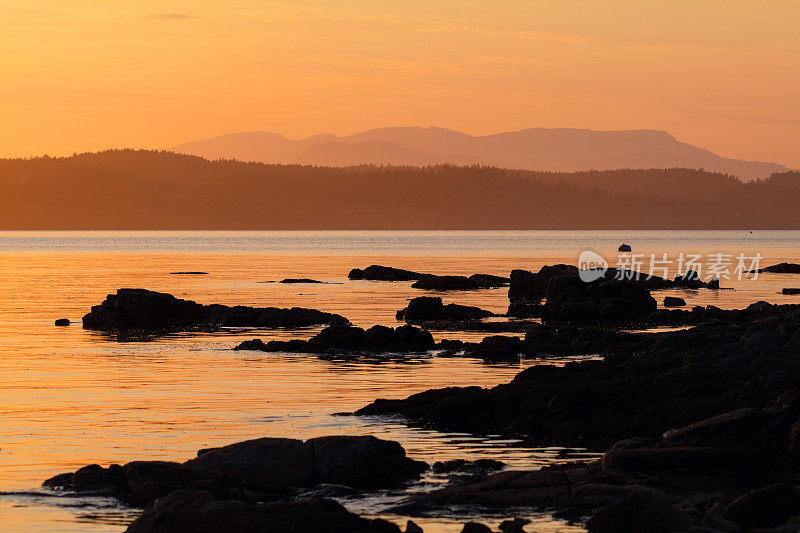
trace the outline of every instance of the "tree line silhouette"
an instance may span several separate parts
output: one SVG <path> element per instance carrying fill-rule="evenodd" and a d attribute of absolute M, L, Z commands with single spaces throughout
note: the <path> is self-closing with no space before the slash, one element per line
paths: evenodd
<path fill-rule="evenodd" d="M 563 173 L 509 170 L 494 167 L 441 165 L 424 167 L 364 166 L 339 168 L 296 165 L 270 165 L 229 160 L 212 161 L 165 151 L 111 150 L 60 158 L 0 159 L 0 229 L 360 229 L 800 229 L 800 211 L 796 207 L 800 183 L 800 171 L 774 174 L 766 180 L 744 183 L 733 176 L 692 169 L 628 169 Z"/>

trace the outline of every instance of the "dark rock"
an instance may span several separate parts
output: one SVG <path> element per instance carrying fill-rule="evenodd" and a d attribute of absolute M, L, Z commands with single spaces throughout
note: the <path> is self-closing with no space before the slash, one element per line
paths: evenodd
<path fill-rule="evenodd" d="M 603 469 L 607 472 L 640 472 L 649 474 L 679 471 L 689 471 L 696 475 L 710 473 L 723 473 L 740 469 L 755 470 L 764 467 L 764 460 L 757 450 L 705 446 L 703 447 L 674 447 L 631 449 L 610 449 L 603 457 Z"/>
<path fill-rule="evenodd" d="M 234 350 L 249 350 L 269 352 L 281 352 L 292 353 L 300 350 L 306 346 L 307 341 L 296 339 L 292 339 L 287 341 L 273 340 L 265 343 L 260 339 L 245 340 L 235 347 Z"/>
<path fill-rule="evenodd" d="M 288 284 L 323 284 L 324 282 L 312 279 L 306 278 L 287 278 L 279 281 L 279 283 Z"/>
<path fill-rule="evenodd" d="M 755 269 L 747 272 L 750 273 L 787 273 L 796 274 L 800 273 L 800 264 L 787 263 L 785 262 L 774 265 L 769 266 L 759 269 Z"/>
<path fill-rule="evenodd" d="M 719 278 L 714 278 L 716 279 L 711 280 L 706 284 L 706 288 L 713 290 L 719 290 L 720 288 L 720 282 Z"/>
<path fill-rule="evenodd" d="M 677 531 L 687 531 L 692 523 L 666 502 L 648 493 L 635 492 L 622 500 L 601 509 L 590 518 L 587 523 L 587 528 L 590 533 L 673 533 Z"/>
<path fill-rule="evenodd" d="M 364 269 L 353 269 L 348 273 L 348 278 L 352 280 L 363 280 L 390 281 L 411 281 L 420 279 L 424 274 L 412 271 L 377 265 L 372 265 Z"/>
<path fill-rule="evenodd" d="M 782 294 L 787 295 L 796 295 L 800 294 L 800 288 L 783 288 L 782 290 Z"/>
<path fill-rule="evenodd" d="M 307 440 L 305 444 L 313 450 L 315 474 L 318 482 L 342 484 L 358 488 L 373 489 L 394 486 L 417 477 L 429 467 L 426 463 L 412 460 L 406 457 L 405 451 L 399 443 L 379 439 L 372 436 L 331 436 Z"/>
<path fill-rule="evenodd" d="M 499 530 L 503 533 L 525 533 L 524 526 L 530 522 L 529 520 L 517 517 L 509 520 L 502 521 L 499 526 Z"/>
<path fill-rule="evenodd" d="M 455 352 L 461 352 L 464 348 L 464 342 L 459 340 L 449 339 L 441 339 L 437 345 L 437 348 L 448 351 Z"/>
<path fill-rule="evenodd" d="M 357 496 L 361 493 L 357 489 L 343 485 L 329 484 L 319 484 L 307 490 L 304 490 L 298 494 L 298 498 L 306 499 L 315 498 L 340 498 Z"/>
<path fill-rule="evenodd" d="M 291 532 L 316 533 L 400 533 L 398 526 L 383 520 L 368 520 L 351 513 L 336 501 L 323 499 L 264 503 L 249 503 L 241 500 L 219 499 L 207 491 L 183 490 L 173 492 L 150 507 L 127 528 L 127 533 L 216 533 L 223 531 L 242 533 L 274 533 Z"/>
<path fill-rule="evenodd" d="M 683 298 L 670 296 L 666 296 L 664 299 L 664 307 L 678 307 L 685 306 L 686 302 Z"/>
<path fill-rule="evenodd" d="M 235 350 L 246 350 L 265 351 L 269 351 L 266 344 L 260 339 L 243 340 L 240 344 L 233 348 Z"/>
<path fill-rule="evenodd" d="M 682 275 L 676 275 L 673 283 L 676 287 L 692 289 L 705 287 L 706 285 L 701 279 L 698 273 L 693 270 L 688 270 Z"/>
<path fill-rule="evenodd" d="M 415 509 L 426 509 L 446 508 L 458 506 L 496 508 L 503 509 L 517 507 L 549 508 L 559 501 L 570 497 L 570 483 L 563 471 L 557 470 L 543 469 L 532 471 L 507 471 L 496 473 L 480 479 L 450 486 L 414 496 L 411 500 Z M 393 510 L 400 513 L 404 512 L 404 506 Z"/>
<path fill-rule="evenodd" d="M 490 528 L 483 524 L 475 522 L 468 522 L 464 524 L 461 533 L 492 533 Z"/>
<path fill-rule="evenodd" d="M 765 304 L 749 307 L 745 310 L 717 311 L 702 308 L 702 316 L 717 316 L 726 319 L 684 331 L 654 334 L 623 334 L 585 328 L 547 325 L 534 328 L 526 335 L 526 343 L 543 353 L 547 346 L 567 353 L 600 348 L 615 355 L 604 360 L 570 363 L 561 368 L 537 366 L 522 371 L 511 383 L 488 389 L 473 387 L 440 389 L 414 395 L 405 400 L 377 401 L 357 412 L 365 414 L 401 414 L 416 422 L 444 430 L 525 435 L 541 444 L 581 445 L 604 449 L 617 441 L 632 437 L 657 437 L 668 431 L 743 408 L 762 409 L 785 389 L 800 388 L 800 305 L 772 306 Z M 782 440 L 775 439 L 776 444 L 789 448 L 789 429 L 796 419 L 787 422 Z"/>
<path fill-rule="evenodd" d="M 484 274 L 475 274 L 468 277 L 451 275 L 445 276 L 429 275 L 425 275 L 413 284 L 411 288 L 416 288 L 426 290 L 447 291 L 454 290 L 471 290 L 503 287 L 509 285 L 509 278 Z"/>
<path fill-rule="evenodd" d="M 776 527 L 782 525 L 790 518 L 800 514 L 800 495 L 796 489 L 787 483 L 779 483 L 748 492 L 730 503 L 724 510 L 724 517 L 745 529 Z"/>
<path fill-rule="evenodd" d="M 453 322 L 486 318 L 494 314 L 476 307 L 453 304 L 443 305 L 441 297 L 418 297 L 410 300 L 408 307 L 398 312 L 398 318 L 412 324 L 418 324 L 430 321 L 453 321 Z"/>
<path fill-rule="evenodd" d="M 55 320 L 55 326 L 68 326 L 72 323 L 69 319 L 64 318 Z"/>
<path fill-rule="evenodd" d="M 134 461 L 124 466 L 125 483 L 131 503 L 138 506 L 146 506 L 176 490 L 186 489 L 209 490 L 221 496 L 226 494 L 229 488 L 241 488 L 241 483 L 239 479 L 232 479 L 226 474 L 207 470 L 189 465 L 171 462 L 157 461 Z M 260 487 L 269 490 L 274 490 L 274 484 Z"/>
<path fill-rule="evenodd" d="M 418 525 L 412 521 L 408 519 L 406 526 L 405 533 L 424 533 L 423 529 Z"/>
<path fill-rule="evenodd" d="M 551 279 L 558 275 L 578 276 L 578 268 L 572 265 L 560 264 L 550 266 L 548 265 L 544 266 L 536 273 L 523 270 L 513 270 L 510 275 L 510 284 L 508 294 L 511 305 L 527 305 L 531 306 L 539 304 L 546 294 Z"/>
<path fill-rule="evenodd" d="M 307 487 L 322 483 L 346 485 L 357 488 L 377 488 L 393 486 L 418 477 L 428 465 L 407 458 L 402 447 L 396 442 L 383 440 L 370 436 L 357 437 L 345 436 L 312 438 L 305 442 L 291 439 L 265 438 L 246 441 L 207 451 L 187 463 L 192 467 L 219 472 L 238 477 L 250 485 L 259 488 L 268 488 L 277 485 L 287 485 L 295 487 Z"/>
<path fill-rule="evenodd" d="M 170 272 L 169 274 L 172 275 L 209 275 L 209 273 L 208 272 L 198 271 L 178 271 L 174 272 Z"/>
<path fill-rule="evenodd" d="M 425 352 L 435 347 L 432 335 L 427 331 L 407 324 L 394 329 L 388 327 L 376 325 L 367 330 L 358 327 L 346 325 L 331 325 L 307 341 L 296 339 L 285 341 L 271 341 L 265 343 L 259 339 L 244 341 L 233 349 L 238 350 L 257 350 L 269 352 L 306 353 L 322 354 L 335 353 L 348 353 L 353 354 L 394 352 L 398 353 L 413 352 Z"/>
<path fill-rule="evenodd" d="M 587 284 L 575 276 L 560 275 L 552 278 L 548 286 L 546 301 L 542 311 L 542 318 L 547 321 L 570 322 L 612 323 L 629 322 L 640 318 L 656 310 L 657 305 L 647 289 L 633 283 L 622 281 L 601 279 Z"/>
<path fill-rule="evenodd" d="M 358 351 L 363 344 L 365 337 L 365 329 L 348 325 L 333 325 L 324 329 L 319 333 L 307 341 L 306 345 L 303 349 L 309 353 L 322 353 L 329 350 L 345 350 Z"/>
<path fill-rule="evenodd" d="M 508 307 L 506 315 L 509 317 L 518 318 L 535 318 L 541 316 L 542 304 L 537 304 L 515 303 L 510 303 Z"/>
<path fill-rule="evenodd" d="M 476 347 L 465 350 L 465 356 L 479 358 L 491 363 L 498 362 L 519 362 L 521 353 L 525 352 L 525 347 L 523 342 L 519 337 L 497 336 L 485 337 Z"/>
<path fill-rule="evenodd" d="M 183 330 L 198 327 L 236 326 L 241 327 L 303 327 L 321 324 L 348 323 L 342 316 L 310 309 L 298 308 L 285 309 L 269 307 L 265 308 L 256 308 L 243 306 L 202 305 L 192 301 L 179 299 L 169 294 L 140 289 L 119 289 L 116 294 L 109 294 L 103 303 L 97 306 L 93 306 L 91 312 L 82 317 L 84 329 L 105 330 Z"/>
<path fill-rule="evenodd" d="M 241 478 L 245 483 L 258 488 L 268 488 L 277 485 L 287 485 L 295 487 L 308 487 L 324 481 L 315 479 L 313 449 L 300 440 L 281 438 L 261 438 L 241 442 L 215 449 L 205 450 L 195 459 L 187 461 L 186 465 L 194 468 L 214 471 Z"/>
<path fill-rule="evenodd" d="M 431 470 L 436 473 L 477 474 L 484 474 L 505 468 L 506 464 L 501 461 L 490 459 L 479 459 L 471 461 L 460 459 L 455 460 L 441 461 L 434 462 Z"/>
<path fill-rule="evenodd" d="M 632 251 L 632 247 L 630 245 L 623 243 L 618 248 L 618 252 L 630 252 Z"/>

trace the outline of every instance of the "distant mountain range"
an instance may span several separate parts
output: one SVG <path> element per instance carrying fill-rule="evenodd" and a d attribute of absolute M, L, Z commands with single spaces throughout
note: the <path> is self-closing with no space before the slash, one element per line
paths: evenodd
<path fill-rule="evenodd" d="M 275 133 L 261 132 L 237 133 L 181 144 L 172 148 L 175 152 L 199 156 L 209 159 L 232 159 L 265 163 L 304 164 L 323 166 L 347 166 L 364 164 L 425 166 L 447 163 L 459 165 L 487 165 L 513 169 L 572 172 L 592 169 L 601 170 L 628 168 L 683 168 L 702 169 L 734 175 L 745 181 L 764 178 L 788 168 L 775 163 L 724 158 L 710 151 L 681 142 L 665 131 L 650 130 L 600 131 L 577 129 L 552 129 L 536 128 L 484 136 L 475 136 L 437 127 L 391 127 L 370 130 L 342 137 L 330 134 L 317 135 L 304 139 L 294 140 Z"/>

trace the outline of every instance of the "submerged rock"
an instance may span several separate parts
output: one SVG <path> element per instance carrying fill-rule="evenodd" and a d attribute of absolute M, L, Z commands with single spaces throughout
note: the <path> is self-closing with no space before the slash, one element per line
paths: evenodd
<path fill-rule="evenodd" d="M 55 320 L 54 325 L 57 326 L 67 326 L 71 325 L 71 321 L 69 319 L 64 318 Z"/>
<path fill-rule="evenodd" d="M 217 304 L 204 305 L 188 300 L 179 299 L 169 294 L 142 289 L 118 289 L 116 294 L 109 294 L 104 302 L 92 308 L 83 318 L 84 329 L 103 330 L 125 330 L 129 329 L 150 330 L 183 330 L 198 327 L 303 327 L 321 324 L 348 323 L 345 318 L 335 314 L 309 309 L 295 307 L 290 309 L 270 307 L 260 308 L 241 306 L 229 306 Z"/>
<path fill-rule="evenodd" d="M 287 278 L 279 281 L 279 283 L 288 284 L 324 284 L 324 282 L 312 279 L 306 278 Z"/>
<path fill-rule="evenodd" d="M 630 245 L 623 243 L 618 248 L 618 252 L 630 252 L 632 251 L 632 247 Z"/>
<path fill-rule="evenodd" d="M 782 290 L 782 294 L 787 295 L 796 295 L 800 294 L 800 288 L 783 288 Z"/>

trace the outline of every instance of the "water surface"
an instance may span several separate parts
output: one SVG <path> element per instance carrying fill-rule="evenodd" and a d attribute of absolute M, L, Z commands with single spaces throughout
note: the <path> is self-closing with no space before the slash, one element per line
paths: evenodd
<path fill-rule="evenodd" d="M 523 448 L 515 441 L 409 428 L 397 420 L 332 416 L 359 408 L 377 398 L 400 398 L 432 387 L 477 385 L 490 386 L 508 381 L 525 366 L 543 363 L 529 360 L 519 365 L 487 365 L 475 360 L 419 356 L 383 361 L 324 361 L 312 356 L 231 351 L 240 340 L 256 337 L 264 339 L 307 338 L 319 329 L 276 331 L 230 331 L 170 335 L 150 340 L 117 341 L 74 324 L 66 329 L 52 326 L 57 317 L 75 321 L 119 287 L 143 287 L 206 303 L 310 307 L 342 314 L 359 326 L 396 325 L 395 312 L 421 292 L 405 284 L 347 280 L 348 270 L 376 263 L 441 274 L 506 274 L 513 268 L 537 269 L 546 263 L 575 263 L 581 250 L 595 250 L 612 260 L 621 241 L 644 253 L 762 253 L 765 265 L 783 261 L 800 262 L 800 232 L 66 232 L 0 232 L 0 334 L 0 492 L 37 491 L 44 478 L 91 463 L 106 464 L 141 459 L 187 460 L 200 449 L 263 436 L 309 437 L 334 434 L 370 434 L 400 441 L 412 457 L 426 461 L 486 457 L 503 460 L 513 468 L 531 468 L 572 457 L 581 451 Z M 0 495 L 3 531 L 121 531 L 135 513 L 121 508 L 113 500 L 53 498 L 45 495 Z M 676 294 L 693 304 L 739 307 L 761 299 L 776 302 L 799 302 L 800 297 L 779 295 L 781 287 L 800 286 L 800 276 L 765 274 L 754 280 L 723 282 L 724 291 L 666 291 L 655 295 Z M 505 289 L 444 294 L 444 301 L 469 304 L 503 313 L 508 303 Z M 347 504 L 357 511 L 376 515 L 397 496 L 385 494 Z M 460 517 L 423 521 L 427 531 L 460 531 Z M 303 276 L 333 283 L 321 285 L 287 285 L 265 282 Z M 537 529 L 560 531 L 574 528 L 537 514 Z M 446 333 L 450 338 L 479 339 L 481 334 Z M 176 271 L 206 271 L 210 275 L 169 275 Z M 485 516 L 485 522 L 495 524 L 501 517 Z"/>

